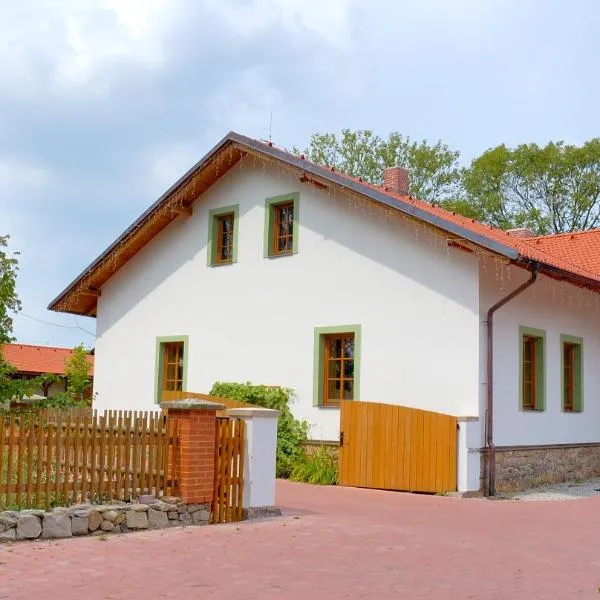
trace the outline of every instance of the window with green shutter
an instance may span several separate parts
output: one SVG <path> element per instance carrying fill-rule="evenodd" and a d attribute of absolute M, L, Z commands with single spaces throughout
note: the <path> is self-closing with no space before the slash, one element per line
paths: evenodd
<path fill-rule="evenodd" d="M 521 326 L 520 331 L 520 408 L 525 411 L 543 411 L 545 407 L 545 331 Z"/>
<path fill-rule="evenodd" d="M 562 408 L 564 412 L 582 412 L 583 408 L 583 379 L 582 374 L 583 344 L 581 338 L 565 335 L 561 335 L 561 368 L 562 390 Z"/>

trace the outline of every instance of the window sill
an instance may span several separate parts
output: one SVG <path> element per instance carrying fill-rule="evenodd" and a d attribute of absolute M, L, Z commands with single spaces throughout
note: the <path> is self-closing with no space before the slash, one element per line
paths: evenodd
<path fill-rule="evenodd" d="M 270 259 L 275 259 L 288 257 L 293 256 L 298 253 L 296 252 L 288 252 L 290 253 L 272 254 L 266 255 L 265 258 Z"/>
<path fill-rule="evenodd" d="M 214 263 L 210 265 L 211 268 L 215 267 L 219 267 L 230 266 L 236 264 L 235 261 L 230 261 L 232 262 L 226 262 Z"/>

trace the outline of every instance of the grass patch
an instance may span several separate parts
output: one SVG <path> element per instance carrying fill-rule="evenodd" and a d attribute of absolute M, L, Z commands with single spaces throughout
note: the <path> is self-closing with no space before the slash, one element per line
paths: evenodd
<path fill-rule="evenodd" d="M 296 461 L 291 473 L 291 479 L 295 481 L 321 485 L 337 485 L 338 481 L 338 461 L 334 451 L 326 446 L 321 446 L 316 452 L 309 454 L 305 454 Z"/>

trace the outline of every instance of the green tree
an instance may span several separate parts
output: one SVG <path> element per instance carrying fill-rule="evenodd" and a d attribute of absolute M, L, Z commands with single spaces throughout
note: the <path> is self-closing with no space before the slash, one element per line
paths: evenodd
<path fill-rule="evenodd" d="M 384 169 L 393 166 L 401 166 L 409 170 L 409 193 L 433 204 L 455 199 L 459 191 L 461 174 L 459 162 L 460 153 L 451 149 L 440 141 L 433 145 L 424 140 L 417 142 L 396 132 L 391 132 L 387 138 L 381 138 L 369 130 L 357 130 L 343 129 L 340 136 L 333 133 L 315 134 L 311 137 L 309 145 L 304 151 L 294 148 L 296 154 L 304 154 L 308 159 L 320 164 L 332 166 L 341 171 L 350 175 L 363 178 L 367 183 L 382 184 Z"/>
<path fill-rule="evenodd" d="M 18 270 L 18 253 L 11 252 L 8 248 L 9 235 L 0 235 L 0 403 L 24 395 L 28 390 L 25 382 L 19 381 L 14 378 L 15 369 L 4 360 L 2 352 L 2 345 L 13 341 L 12 331 L 13 327 L 13 317 L 22 307 L 16 291 L 16 282 Z"/>
<path fill-rule="evenodd" d="M 11 253 L 8 249 L 9 235 L 0 235 L 0 344 L 9 343 L 15 339 L 12 337 L 13 321 L 13 317 L 17 312 L 21 310 L 21 304 L 16 291 L 16 281 L 18 270 L 18 253 Z"/>
<path fill-rule="evenodd" d="M 533 144 L 524 144 L 511 149 L 503 145 L 488 150 L 475 159 L 463 175 L 464 195 L 463 206 L 458 205 L 456 209 L 462 213 L 467 206 L 472 216 L 490 224 L 503 228 L 528 227 L 538 234 L 557 233 L 589 229 L 600 226 L 600 138 L 595 138 L 580 146 L 567 145 L 561 142 L 552 142 L 543 147 Z"/>
<path fill-rule="evenodd" d="M 65 376 L 67 380 L 67 393 L 72 402 L 80 404 L 85 402 L 92 383 L 89 373 L 89 365 L 87 358 L 89 351 L 85 348 L 83 344 L 80 344 L 73 348 L 72 355 L 65 363 Z"/>

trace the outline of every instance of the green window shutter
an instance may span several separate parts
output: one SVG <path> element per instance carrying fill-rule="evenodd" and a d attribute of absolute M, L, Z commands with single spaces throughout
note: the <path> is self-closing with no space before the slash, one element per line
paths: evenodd
<path fill-rule="evenodd" d="M 299 222 L 300 195 L 298 191 L 291 193 L 265 198 L 265 214 L 264 237 L 264 258 L 277 258 L 285 256 L 290 256 L 290 253 L 280 254 L 275 254 L 273 246 L 274 234 L 274 207 L 279 204 L 293 202 L 293 249 L 291 254 L 297 254 L 298 250 Z"/>
<path fill-rule="evenodd" d="M 519 326 L 519 410 L 544 412 L 546 405 L 546 331 L 524 326 Z M 524 368 L 523 346 L 525 337 L 530 337 L 535 339 L 535 354 L 536 358 L 535 369 L 535 408 L 529 408 L 524 406 L 523 390 Z"/>
<path fill-rule="evenodd" d="M 564 363 L 564 345 L 567 343 L 572 344 L 574 349 L 573 398 L 573 409 L 566 412 L 583 412 L 583 388 L 584 384 L 583 373 L 583 339 L 579 337 L 561 334 L 560 338 L 561 352 L 561 406 L 563 411 L 566 411 L 565 385 L 564 378 L 565 374 Z"/>

